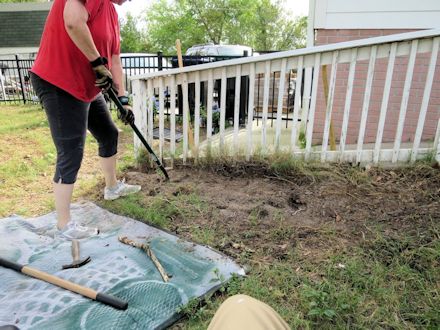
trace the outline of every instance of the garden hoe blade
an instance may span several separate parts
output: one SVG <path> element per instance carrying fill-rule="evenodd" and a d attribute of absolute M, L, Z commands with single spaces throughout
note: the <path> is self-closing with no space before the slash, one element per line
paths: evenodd
<path fill-rule="evenodd" d="M 130 123 L 130 125 L 133 130 L 141 141 L 150 154 L 152 158 L 160 169 L 164 175 L 167 181 L 169 180 L 169 177 L 167 172 L 156 155 L 134 123 Z M 114 102 L 118 109 L 121 115 L 121 117 L 125 117 L 127 111 L 126 111 L 121 103 L 118 98 L 113 88 L 110 88 L 107 92 L 111 100 Z"/>
<path fill-rule="evenodd" d="M 80 254 L 80 248 L 79 241 L 77 240 L 72 240 L 72 243 L 71 250 L 73 262 L 71 264 L 63 265 L 62 268 L 63 269 L 78 268 L 90 262 L 91 260 L 90 256 L 82 260 L 81 261 Z"/>

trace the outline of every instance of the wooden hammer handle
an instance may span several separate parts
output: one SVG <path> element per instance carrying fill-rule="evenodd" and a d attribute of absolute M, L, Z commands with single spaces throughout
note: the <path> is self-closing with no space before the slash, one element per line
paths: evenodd
<path fill-rule="evenodd" d="M 80 244 L 78 240 L 72 240 L 72 243 L 71 250 L 73 262 L 78 262 L 80 259 Z"/>

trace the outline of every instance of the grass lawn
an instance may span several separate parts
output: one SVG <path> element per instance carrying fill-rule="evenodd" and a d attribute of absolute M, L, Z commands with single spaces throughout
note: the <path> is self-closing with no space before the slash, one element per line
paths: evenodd
<path fill-rule="evenodd" d="M 132 155 L 132 135 L 126 127 L 121 128 L 119 175 L 143 186 L 142 193 L 112 202 L 102 201 L 103 180 L 96 155 L 97 143 L 88 135 L 85 155 L 74 198 L 90 200 L 114 212 L 170 230 L 182 238 L 209 245 L 233 258 L 248 270 L 246 279 L 234 279 L 228 287 L 211 297 L 204 303 L 192 302 L 181 310 L 186 317 L 172 328 L 179 329 L 205 329 L 220 304 L 230 295 L 244 293 L 266 302 L 279 312 L 292 328 L 313 329 L 440 329 L 440 171 L 423 162 L 411 168 L 363 170 L 346 166 L 321 166 L 300 164 L 281 157 L 249 164 L 239 164 L 220 159 L 204 162 L 196 166 L 179 167 L 170 171 L 171 183 L 162 183 L 156 171 L 136 165 Z M 55 154 L 44 113 L 39 106 L 2 106 L 0 112 L 0 218 L 15 213 L 28 217 L 43 214 L 53 210 L 51 187 Z"/>

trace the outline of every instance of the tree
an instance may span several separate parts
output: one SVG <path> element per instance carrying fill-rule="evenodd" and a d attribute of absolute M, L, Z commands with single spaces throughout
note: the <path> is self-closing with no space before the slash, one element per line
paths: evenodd
<path fill-rule="evenodd" d="M 165 53 L 171 54 L 175 53 L 175 39 L 181 39 L 183 50 L 195 44 L 205 43 L 209 41 L 206 37 L 204 29 L 196 23 L 188 8 L 187 4 L 183 1 L 169 3 L 167 0 L 160 0 L 153 4 L 147 12 L 146 23 L 147 21 L 147 34 L 149 42 L 154 49 L 163 51 Z"/>
<path fill-rule="evenodd" d="M 291 18 L 284 14 L 279 2 L 274 3 L 269 0 L 263 0 L 256 3 L 255 13 L 250 23 L 254 27 L 253 32 L 253 43 L 255 48 L 259 50 L 284 50 L 302 48 L 306 46 L 307 24 L 307 17 Z"/>
<path fill-rule="evenodd" d="M 150 50 L 145 36 L 140 30 L 137 26 L 138 19 L 134 18 L 131 14 L 127 14 L 126 20 L 120 22 L 121 28 L 121 52 L 144 52 Z"/>
<path fill-rule="evenodd" d="M 172 1 L 160 0 L 151 6 L 147 13 L 147 33 L 151 46 L 167 53 L 174 53 L 175 39 L 181 39 L 184 50 L 194 44 L 207 43 L 221 44 L 219 43 L 241 44 L 250 46 L 257 50 L 281 50 L 305 47 L 307 18 L 292 19 L 283 11 L 281 0 L 176 0 Z"/>
<path fill-rule="evenodd" d="M 285 22 L 285 26 L 280 32 L 280 37 L 277 46 L 278 49 L 286 49 L 292 48 L 302 48 L 306 47 L 307 41 L 307 16 L 303 16 L 291 21 Z"/>

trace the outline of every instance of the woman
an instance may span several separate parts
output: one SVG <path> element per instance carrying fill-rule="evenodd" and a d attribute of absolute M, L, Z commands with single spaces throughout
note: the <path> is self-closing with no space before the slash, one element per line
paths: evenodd
<path fill-rule="evenodd" d="M 37 94 L 45 109 L 49 123 L 52 137 L 57 150 L 57 160 L 53 186 L 57 216 L 57 227 L 61 236 L 70 239 L 82 239 L 98 233 L 98 229 L 81 226 L 76 220 L 71 220 L 70 207 L 73 189 L 82 160 L 87 128 L 99 143 L 100 163 L 105 179 L 104 199 L 111 200 L 139 191 L 141 187 L 126 184 L 116 179 L 116 160 L 118 131 L 112 120 L 101 90 L 113 86 L 118 92 L 119 98 L 128 111 L 128 115 L 122 119 L 126 123 L 132 122 L 134 118 L 126 98 L 122 82 L 123 73 L 119 55 L 120 51 L 120 34 L 117 14 L 113 3 L 121 5 L 127 0 L 55 0 L 47 19 L 38 54 L 31 72 L 31 80 Z"/>

